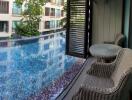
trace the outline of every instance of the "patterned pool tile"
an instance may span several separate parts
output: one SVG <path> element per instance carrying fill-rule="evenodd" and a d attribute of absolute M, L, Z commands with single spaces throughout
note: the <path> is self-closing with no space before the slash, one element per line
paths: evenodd
<path fill-rule="evenodd" d="M 46 87 L 38 93 L 33 94 L 29 97 L 26 99 L 31 100 L 53 100 L 59 96 L 70 83 L 80 70 L 81 69 L 84 62 L 84 61 L 83 59 L 79 59 L 76 63 L 72 65 L 72 67 L 68 70 L 59 78 L 50 85 Z"/>

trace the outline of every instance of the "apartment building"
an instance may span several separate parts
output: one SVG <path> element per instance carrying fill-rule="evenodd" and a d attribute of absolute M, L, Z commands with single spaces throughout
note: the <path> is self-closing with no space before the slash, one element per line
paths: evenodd
<path fill-rule="evenodd" d="M 22 18 L 21 13 L 24 8 L 25 7 L 17 7 L 16 3 L 15 5 L 15 0 L 0 0 L 0 37 L 10 37 L 14 32 L 15 34 L 15 23 L 19 23 L 19 22 L 21 19 Z M 43 8 L 44 10 L 41 20 L 39 27 L 39 30 L 41 33 L 46 32 L 53 30 L 61 29 L 63 27 L 60 24 L 61 19 L 64 17 L 64 13 L 63 8 L 64 4 L 64 0 L 49 0 Z"/>

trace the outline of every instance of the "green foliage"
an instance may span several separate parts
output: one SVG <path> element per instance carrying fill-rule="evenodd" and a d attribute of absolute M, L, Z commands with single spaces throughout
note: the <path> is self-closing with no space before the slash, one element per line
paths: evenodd
<path fill-rule="evenodd" d="M 67 17 L 65 17 L 61 19 L 60 25 L 61 25 L 65 28 L 66 28 L 67 22 Z M 67 2 L 64 3 L 64 9 L 63 7 L 65 14 L 67 11 Z"/>
<path fill-rule="evenodd" d="M 38 30 L 38 28 L 37 30 L 35 23 L 34 25 L 30 24 L 28 24 L 28 22 L 23 23 L 25 22 L 21 22 L 20 24 L 16 24 L 16 33 L 17 33 L 22 36 L 38 36 L 40 34 Z"/>
<path fill-rule="evenodd" d="M 41 22 L 41 17 L 43 16 L 41 16 L 43 13 L 43 7 L 47 1 L 48 0 L 15 0 L 15 4 L 16 3 L 18 7 L 23 5 L 25 9 L 24 10 L 22 13 L 23 18 L 21 19 L 20 24 L 16 24 L 16 33 L 23 36 L 35 36 L 40 35 L 39 31 L 38 31 L 40 20 Z"/>
<path fill-rule="evenodd" d="M 78 12 L 82 12 L 78 10 L 78 8 L 77 7 L 70 7 L 70 11 L 72 11 L 72 14 L 74 14 L 74 18 L 70 19 L 70 24 L 74 25 L 74 22 L 76 22 L 77 20 L 81 20 L 82 19 L 83 20 L 85 17 L 84 15 L 80 15 L 80 16 L 76 15 L 77 10 Z M 68 20 L 67 17 L 65 17 L 61 19 L 61 22 L 59 23 L 65 28 L 67 27 L 67 20 Z M 65 2 L 65 4 L 64 4 L 64 8 L 63 7 L 65 13 L 67 13 L 67 2 Z M 73 1 L 76 2 L 76 0 L 72 0 L 72 3 Z M 83 11 L 82 11 L 83 12 Z M 75 13 L 75 14 L 74 13 Z"/>
<path fill-rule="evenodd" d="M 65 18 L 62 18 L 60 23 L 65 29 L 67 25 L 67 19 L 68 21 L 67 17 L 63 17 Z M 67 12 L 67 2 L 64 3 L 64 8 L 63 9 L 66 14 Z M 72 11 L 76 11 L 78 9 L 76 8 L 71 7 L 71 9 Z M 72 12 L 72 13 L 73 13 L 74 12 Z"/>

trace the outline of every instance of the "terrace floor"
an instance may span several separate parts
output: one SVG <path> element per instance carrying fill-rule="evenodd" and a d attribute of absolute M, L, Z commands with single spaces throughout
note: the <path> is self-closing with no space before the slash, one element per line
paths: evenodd
<path fill-rule="evenodd" d="M 78 74 L 68 87 L 60 96 L 58 96 L 57 100 L 71 100 L 73 95 L 77 92 L 81 84 L 81 81 L 82 83 L 86 75 L 86 72 L 90 67 L 93 62 L 95 62 L 95 59 L 93 58 L 88 58 L 84 64 L 82 70 L 81 70 L 79 74 L 78 72 Z"/>

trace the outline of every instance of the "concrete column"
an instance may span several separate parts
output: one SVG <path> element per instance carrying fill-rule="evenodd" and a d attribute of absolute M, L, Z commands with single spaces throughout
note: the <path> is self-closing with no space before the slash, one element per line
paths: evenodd
<path fill-rule="evenodd" d="M 9 20 L 8 25 L 9 23 L 8 27 L 9 25 L 9 32 L 7 33 L 12 34 L 12 12 L 13 4 L 13 0 L 9 0 L 9 18 L 10 16 Z"/>

